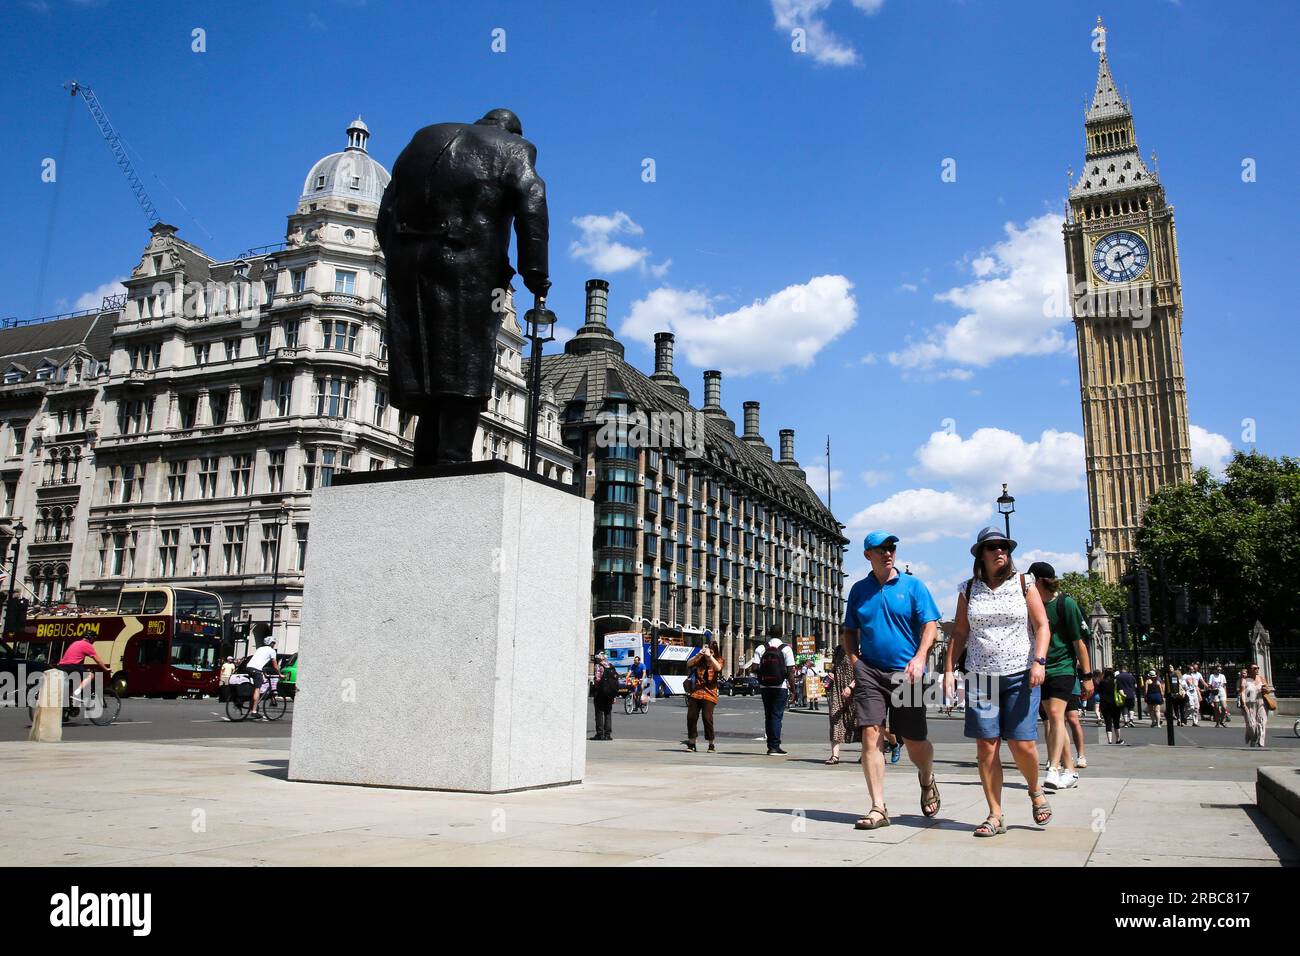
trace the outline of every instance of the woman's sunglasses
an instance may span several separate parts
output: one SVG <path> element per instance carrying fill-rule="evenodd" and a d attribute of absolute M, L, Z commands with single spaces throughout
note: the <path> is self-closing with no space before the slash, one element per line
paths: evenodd
<path fill-rule="evenodd" d="M 992 543 L 987 543 L 982 546 L 982 551 L 1008 551 L 1010 546 L 1005 542 L 990 542 Z"/>

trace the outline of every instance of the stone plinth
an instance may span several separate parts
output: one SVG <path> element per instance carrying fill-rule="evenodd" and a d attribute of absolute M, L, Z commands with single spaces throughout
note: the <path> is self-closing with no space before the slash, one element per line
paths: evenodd
<path fill-rule="evenodd" d="M 591 596 L 593 505 L 557 483 L 531 478 L 521 469 L 493 462 L 455 467 L 360 474 L 314 492 L 289 773 L 290 780 L 495 793 L 578 782 L 584 774 L 587 653 Z"/>

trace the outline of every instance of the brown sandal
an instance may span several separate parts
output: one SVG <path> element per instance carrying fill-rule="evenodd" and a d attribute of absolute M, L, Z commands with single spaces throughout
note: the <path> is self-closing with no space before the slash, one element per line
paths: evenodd
<path fill-rule="evenodd" d="M 937 785 L 937 780 L 932 771 L 930 784 L 921 786 L 921 808 L 923 815 L 927 818 L 931 818 L 937 815 L 941 807 L 941 799 L 939 789 Z M 932 805 L 932 809 L 927 812 L 926 807 Z"/>
<path fill-rule="evenodd" d="M 985 821 L 976 827 L 973 832 L 974 836 L 980 838 L 989 838 L 999 834 L 1005 834 L 1007 831 L 1003 821 L 1004 821 L 1003 815 L 997 814 L 989 814 Z"/>
<path fill-rule="evenodd" d="M 890 826 L 891 822 L 886 807 L 873 805 L 873 806 L 866 817 L 858 819 L 855 824 L 855 829 L 860 830 L 874 830 Z M 872 815 L 879 814 L 881 820 L 872 820 Z"/>
<path fill-rule="evenodd" d="M 1040 826 L 1046 826 L 1052 818 L 1053 814 L 1052 809 L 1046 800 L 1045 792 L 1041 788 L 1037 790 L 1029 792 L 1033 816 L 1035 823 Z M 1043 798 L 1044 802 L 1040 804 L 1034 802 L 1039 797 Z"/>

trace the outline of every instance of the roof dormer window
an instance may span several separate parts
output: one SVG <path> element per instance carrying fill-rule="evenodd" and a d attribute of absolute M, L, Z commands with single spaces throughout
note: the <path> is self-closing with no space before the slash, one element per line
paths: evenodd
<path fill-rule="evenodd" d="M 351 176 L 350 179 L 350 188 L 354 190 L 359 190 L 361 185 L 361 181 L 359 176 Z"/>
<path fill-rule="evenodd" d="M 12 369 L 5 372 L 3 382 L 7 385 L 11 385 L 19 383 L 23 379 L 23 374 L 20 370 Z"/>
<path fill-rule="evenodd" d="M 323 175 L 318 175 L 315 189 L 319 190 L 324 188 L 325 184 L 326 177 Z"/>

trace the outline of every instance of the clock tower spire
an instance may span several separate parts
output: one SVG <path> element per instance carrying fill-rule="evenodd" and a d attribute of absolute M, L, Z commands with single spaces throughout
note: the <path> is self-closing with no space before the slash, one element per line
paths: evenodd
<path fill-rule="evenodd" d="M 1106 29 L 1099 18 L 1093 34 L 1099 64 L 1093 98 L 1084 116 L 1085 162 L 1070 190 L 1064 238 L 1078 348 L 1091 535 L 1105 553 L 1104 576 L 1116 582 L 1135 553 L 1135 538 L 1147 500 L 1164 485 L 1191 480 L 1191 456 L 1181 338 L 1182 312 L 1181 287 L 1173 212 L 1158 176 L 1141 161 L 1130 104 L 1119 94 L 1108 58 Z"/>

